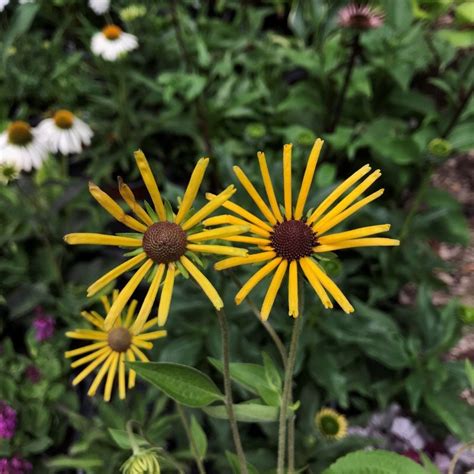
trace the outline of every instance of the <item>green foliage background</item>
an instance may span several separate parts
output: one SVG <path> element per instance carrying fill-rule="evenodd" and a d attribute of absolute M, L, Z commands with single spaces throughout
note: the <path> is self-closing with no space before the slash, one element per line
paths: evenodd
<path fill-rule="evenodd" d="M 19 453 L 32 460 L 37 473 L 81 469 L 91 473 L 114 473 L 131 452 L 124 432 L 126 420 L 133 419 L 143 426 L 144 437 L 172 454 L 178 462 L 192 464 L 184 433 L 174 427 L 178 420 L 172 404 L 157 389 L 143 385 L 122 402 L 86 398 L 87 386 L 70 387 L 71 374 L 62 355 L 67 346 L 64 330 L 78 326 L 80 310 L 91 304 L 85 298 L 85 287 L 121 259 L 119 252 L 102 248 L 66 248 L 61 237 L 71 231 L 120 231 L 86 193 L 88 179 L 113 192 L 118 174 L 141 190 L 132 152 L 140 147 L 148 157 L 166 197 L 175 203 L 198 157 L 210 155 L 213 160 L 202 190 L 216 192 L 233 182 L 232 165 L 240 164 L 260 187 L 256 150 L 266 150 L 274 179 L 281 185 L 281 151 L 283 143 L 294 143 L 295 186 L 299 183 L 312 142 L 319 136 L 327 141 L 311 199 L 316 204 L 335 185 L 365 163 L 381 168 L 384 196 L 351 219 L 351 227 L 387 222 L 392 223 L 391 235 L 402 238 L 401 247 L 340 251 L 341 260 L 328 261 L 327 268 L 355 304 L 355 316 L 325 311 L 309 289 L 305 298 L 305 327 L 297 364 L 295 399 L 300 401 L 297 417 L 297 464 L 319 472 L 344 453 L 363 447 L 365 442 L 353 437 L 329 444 L 316 437 L 313 419 L 317 409 L 332 404 L 357 424 L 395 400 L 440 439 L 450 433 L 465 441 L 472 435 L 473 415 L 458 395 L 468 385 L 462 362 L 446 362 L 443 356 L 460 337 L 462 308 L 456 300 L 443 307 L 433 307 L 429 294 L 443 285 L 433 275 L 433 268 L 445 265 L 432 252 L 431 240 L 467 244 L 470 235 L 459 204 L 445 192 L 431 187 L 430 176 L 443 161 L 428 144 L 435 138 L 447 139 L 456 153 L 467 151 L 473 146 L 472 57 L 464 47 L 472 45 L 472 32 L 464 26 L 473 20 L 461 2 L 379 1 L 385 13 L 384 27 L 360 34 L 360 49 L 340 114 L 337 105 L 353 43 L 353 33 L 337 26 L 337 13 L 345 1 L 194 2 L 145 2 L 146 16 L 126 21 L 121 11 L 130 2 L 114 0 L 109 17 L 98 17 L 79 0 L 42 1 L 24 6 L 11 5 L 1 14 L 0 123 L 22 118 L 34 124 L 58 108 L 68 108 L 88 122 L 96 133 L 91 147 L 73 158 L 52 157 L 40 171 L 0 189 L 0 335 L 1 339 L 0 396 L 19 410 L 20 432 L 11 443 L 0 441 L 0 456 Z M 220 359 L 218 326 L 210 303 L 184 279 L 175 287 L 167 339 L 156 343 L 152 360 L 189 364 L 204 371 L 220 384 L 220 373 L 208 358 Z M 223 295 L 231 325 L 232 361 L 258 364 L 257 373 L 263 373 L 264 353 L 281 374 L 280 356 L 248 306 L 232 304 L 237 287 L 229 276 L 213 272 L 207 271 Z M 107 63 L 90 54 L 91 35 L 111 20 L 138 37 L 140 48 L 116 63 Z M 276 447 L 276 423 L 241 423 L 249 461 L 262 473 L 273 467 Z M 226 423 L 194 409 L 193 414 L 206 433 L 209 472 L 229 472 L 231 441 Z M 253 399 L 270 408 L 278 405 L 277 389 L 258 379 L 253 386 L 239 380 L 237 401 Z M 33 309 L 40 304 L 58 320 L 54 339 L 39 345 L 32 336 Z M 292 325 L 281 295 L 269 321 L 287 342 Z M 407 283 L 417 287 L 415 305 L 400 306 L 397 295 Z M 33 362 L 44 375 L 38 386 L 24 380 L 23 370 Z M 449 8 L 454 9 L 454 24 L 440 27 L 436 19 Z M 236 200 L 251 205 L 242 191 Z M 244 270 L 235 273 L 241 281 L 248 275 Z M 253 296 L 260 302 L 264 285 Z"/>

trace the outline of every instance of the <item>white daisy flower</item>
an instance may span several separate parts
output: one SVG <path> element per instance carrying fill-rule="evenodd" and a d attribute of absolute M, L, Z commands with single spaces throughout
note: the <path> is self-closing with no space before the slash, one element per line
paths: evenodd
<path fill-rule="evenodd" d="M 55 153 L 60 153 L 64 155 L 76 153 L 80 153 L 83 149 L 83 145 L 89 146 L 93 135 L 91 128 L 83 121 L 77 117 L 71 112 L 67 110 L 59 110 L 54 114 L 53 118 L 45 119 L 38 125 L 37 129 L 42 140 L 45 144 L 50 152 Z"/>
<path fill-rule="evenodd" d="M 115 25 L 111 24 L 104 27 L 102 31 L 97 33 L 92 37 L 91 46 L 92 52 L 97 56 L 101 56 L 104 60 L 111 61 L 115 61 L 122 55 L 138 47 L 138 41 L 136 36 L 123 32 L 121 28 Z"/>
<path fill-rule="evenodd" d="M 89 0 L 88 4 L 91 9 L 98 15 L 99 15 L 103 14 L 109 10 L 110 4 L 110 0 Z"/>
<path fill-rule="evenodd" d="M 0 164 L 8 164 L 16 166 L 19 170 L 29 171 L 34 168 L 39 169 L 43 162 L 48 156 L 48 151 L 45 145 L 39 137 L 38 131 L 30 126 L 29 124 L 23 121 L 16 121 L 11 123 L 7 130 L 0 134 Z"/>
<path fill-rule="evenodd" d="M 0 184 L 2 185 L 6 185 L 10 182 L 19 178 L 20 174 L 20 170 L 15 164 L 3 163 L 5 164 L 0 164 Z"/>
<path fill-rule="evenodd" d="M 0 0 L 0 11 L 1 13 L 10 2 L 10 0 Z"/>

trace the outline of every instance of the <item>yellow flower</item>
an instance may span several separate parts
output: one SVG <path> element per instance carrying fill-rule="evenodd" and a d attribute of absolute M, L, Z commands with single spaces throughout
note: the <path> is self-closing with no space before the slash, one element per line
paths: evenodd
<path fill-rule="evenodd" d="M 343 438 L 347 435 L 347 428 L 348 426 L 347 419 L 336 411 L 329 408 L 323 408 L 315 415 L 315 422 L 318 430 L 325 438 L 333 440 L 339 440 Z"/>
<path fill-rule="evenodd" d="M 356 247 L 375 246 L 390 246 L 399 245 L 399 240 L 376 237 L 367 237 L 390 230 L 390 224 L 370 226 L 342 232 L 326 235 L 330 230 L 382 194 L 383 188 L 356 202 L 357 198 L 381 175 L 379 169 L 373 172 L 336 204 L 337 200 L 372 169 L 367 164 L 343 182 L 323 200 L 315 210 L 304 214 L 305 205 L 309 193 L 323 141 L 318 139 L 314 144 L 308 160 L 295 207 L 292 198 L 291 145 L 285 145 L 283 151 L 283 182 L 284 204 L 280 209 L 271 180 L 264 153 L 258 152 L 259 164 L 269 205 L 263 199 L 245 174 L 238 166 L 233 167 L 235 174 L 262 214 L 263 219 L 230 201 L 225 202 L 222 206 L 240 216 L 230 215 L 216 216 L 205 220 L 204 225 L 216 225 L 224 223 L 239 225 L 248 225 L 253 236 L 229 236 L 226 240 L 258 246 L 261 252 L 245 257 L 232 257 L 216 263 L 215 268 L 221 270 L 246 264 L 263 263 L 265 264 L 245 283 L 234 299 L 239 305 L 258 283 L 273 271 L 273 276 L 265 296 L 261 310 L 261 317 L 266 321 L 285 276 L 288 272 L 289 315 L 298 317 L 298 275 L 300 269 L 321 300 L 325 308 L 333 308 L 328 292 L 347 314 L 355 310 L 342 292 L 313 258 L 315 254 Z M 215 195 L 207 194 L 208 199 L 215 199 Z"/>
<path fill-rule="evenodd" d="M 92 341 L 92 343 L 65 353 L 65 358 L 71 358 L 85 354 L 88 354 L 72 362 L 71 368 L 87 365 L 73 380 L 73 386 L 78 384 L 97 368 L 101 366 L 88 392 L 88 396 L 94 396 L 105 376 L 107 375 L 104 392 L 104 401 L 110 401 L 115 378 L 118 372 L 118 388 L 120 400 L 126 398 L 126 374 L 125 361 L 134 361 L 138 359 L 144 362 L 150 361 L 141 349 L 149 350 L 153 348 L 152 340 L 158 339 L 166 336 L 167 331 L 163 330 L 147 332 L 154 325 L 154 321 L 150 321 L 143 325 L 143 329 L 137 329 L 130 325 L 134 319 L 137 300 L 132 300 L 124 318 L 120 314 L 110 329 L 105 328 L 105 319 L 95 311 L 81 313 L 84 318 L 98 329 L 78 329 L 66 332 L 66 336 L 73 339 Z M 128 389 L 135 387 L 136 371 L 130 370 L 128 374 Z M 106 314 L 110 310 L 111 304 L 108 297 L 104 296 L 102 300 Z M 115 289 L 113 297 L 113 302 L 117 301 L 119 292 Z"/>
<path fill-rule="evenodd" d="M 135 232 L 129 235 L 107 235 L 92 233 L 74 233 L 66 235 L 64 239 L 69 244 L 109 245 L 135 249 L 127 255 L 132 257 L 107 273 L 88 287 L 87 295 L 91 297 L 121 275 L 139 265 L 138 269 L 121 291 L 118 297 L 114 302 L 105 320 L 105 328 L 110 329 L 142 280 L 148 275 L 151 282 L 147 293 L 133 327 L 139 331 L 148 318 L 162 281 L 164 281 L 158 311 L 158 324 L 163 327 L 168 317 L 175 277 L 179 272 L 194 279 L 217 309 L 224 307 L 222 300 L 214 287 L 191 260 L 199 261 L 197 254 L 212 254 L 232 256 L 246 256 L 247 250 L 220 245 L 205 244 L 206 241 L 242 234 L 248 231 L 248 226 L 236 225 L 229 225 L 211 230 L 203 230 L 201 226 L 202 220 L 217 209 L 237 191 L 231 185 L 196 212 L 192 214 L 191 209 L 203 178 L 209 159 L 205 158 L 199 160 L 192 174 L 176 215 L 170 209 L 166 209 L 150 167 L 142 151 L 136 151 L 135 158 L 140 172 L 154 205 L 154 210 L 145 202 L 146 211 L 137 201 L 131 189 L 119 177 L 119 192 L 137 218 L 130 216 L 108 195 L 94 184 L 90 183 L 89 190 L 98 203 L 116 219 Z"/>

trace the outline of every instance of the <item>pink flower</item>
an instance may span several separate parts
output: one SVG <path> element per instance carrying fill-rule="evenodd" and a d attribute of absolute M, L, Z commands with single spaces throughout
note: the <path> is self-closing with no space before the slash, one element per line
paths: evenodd
<path fill-rule="evenodd" d="M 0 400 L 0 438 L 6 439 L 10 439 L 14 436 L 16 428 L 16 412 L 11 406 L 4 402 Z"/>
<path fill-rule="evenodd" d="M 18 457 L 14 457 L 10 459 L 6 458 L 0 458 L 0 474 L 26 474 L 32 471 L 32 467 L 31 463 Z"/>
<path fill-rule="evenodd" d="M 358 3 L 351 3 L 339 11 L 339 17 L 338 21 L 339 25 L 345 28 L 351 28 L 363 30 L 378 28 L 383 25 L 384 19 L 383 14 L 378 11 L 371 6 Z"/>
<path fill-rule="evenodd" d="M 41 307 L 37 307 L 36 310 L 36 316 L 33 322 L 33 326 L 35 330 L 35 337 L 37 341 L 42 342 L 51 338 L 54 334 L 55 322 L 54 317 L 47 315 Z"/>

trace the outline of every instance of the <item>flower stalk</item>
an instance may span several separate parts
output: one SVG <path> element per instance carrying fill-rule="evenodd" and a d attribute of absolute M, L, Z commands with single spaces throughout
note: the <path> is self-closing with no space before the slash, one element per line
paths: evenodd
<path fill-rule="evenodd" d="M 284 474 L 286 444 L 288 407 L 292 396 L 292 392 L 293 374 L 296 360 L 298 344 L 303 325 L 303 316 L 301 313 L 299 317 L 295 318 L 289 352 L 288 359 L 286 366 L 284 384 L 280 411 L 279 422 L 278 451 L 277 474 Z M 290 449 L 290 455 L 294 450 Z"/>
<path fill-rule="evenodd" d="M 229 354 L 230 350 L 229 343 L 229 335 L 226 317 L 224 310 L 220 309 L 221 310 L 216 310 L 221 334 L 223 359 L 223 372 L 224 384 L 225 404 L 234 443 L 239 461 L 241 472 L 243 474 L 248 474 L 247 464 L 241 441 L 236 418 L 233 407 L 232 386 L 231 386 Z"/>

